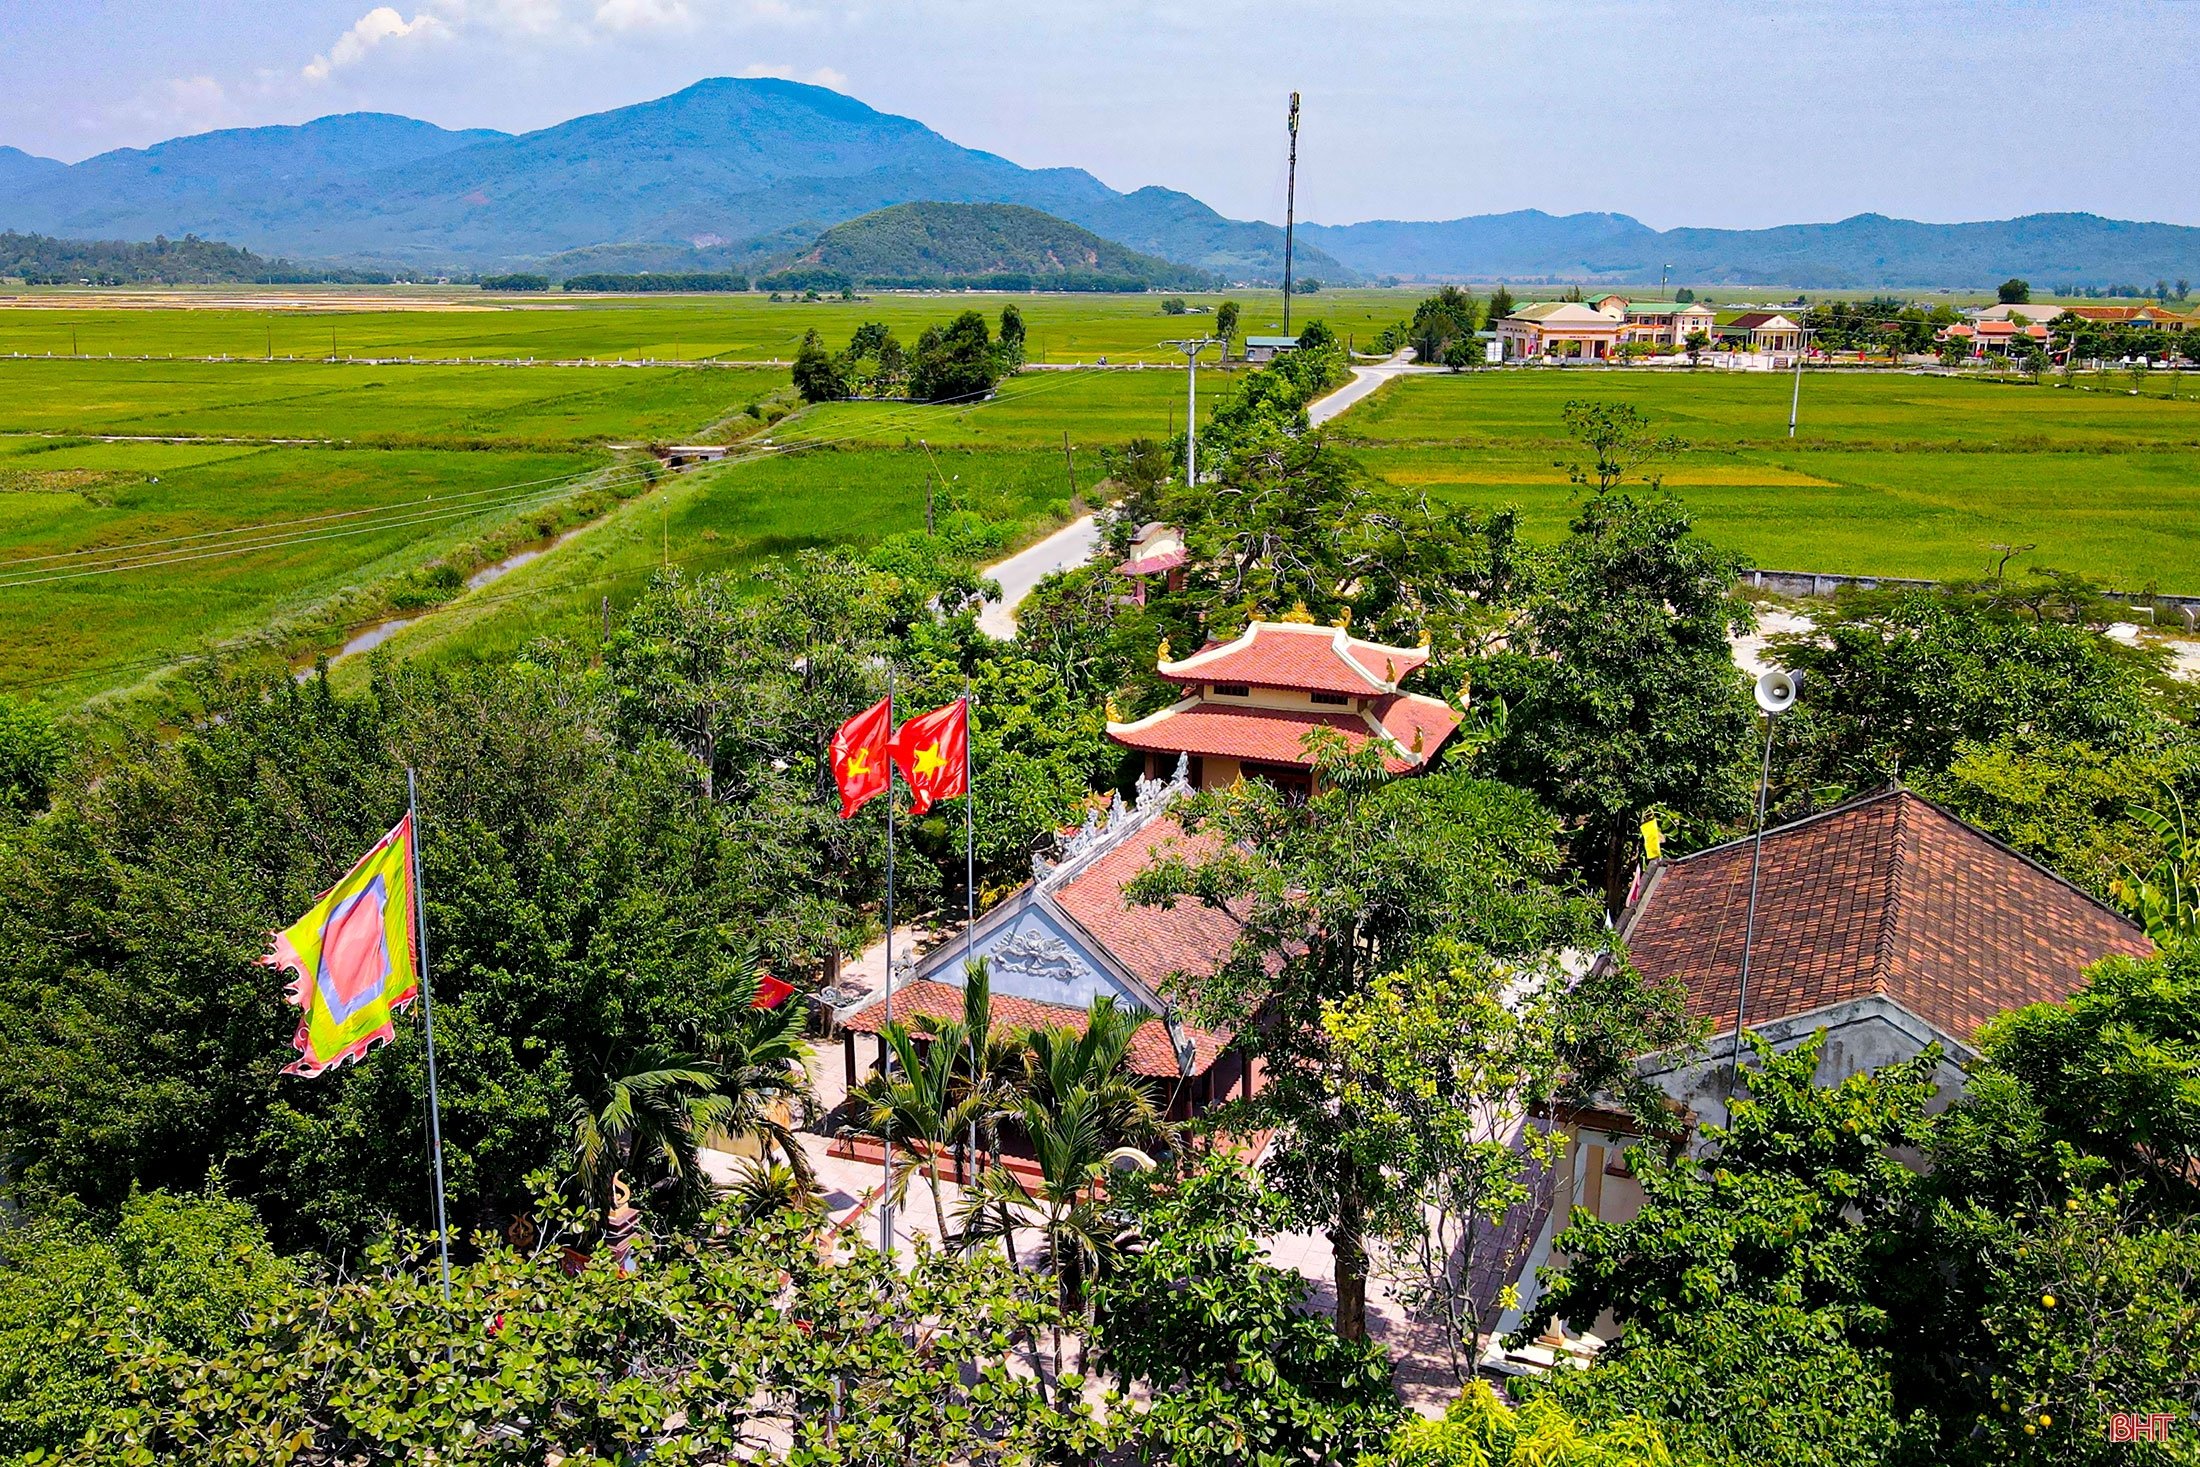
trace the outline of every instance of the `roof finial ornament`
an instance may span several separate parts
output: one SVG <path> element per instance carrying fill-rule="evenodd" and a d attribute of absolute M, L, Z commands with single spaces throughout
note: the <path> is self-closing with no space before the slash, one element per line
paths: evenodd
<path fill-rule="evenodd" d="M 1160 641 L 1157 648 L 1157 662 L 1167 662 L 1171 660 L 1171 647 L 1169 638 L 1165 636 Z"/>
<path fill-rule="evenodd" d="M 1431 648 L 1432 640 L 1430 631 L 1424 627 L 1421 631 L 1416 645 L 1423 650 Z"/>
<path fill-rule="evenodd" d="M 1349 629 L 1353 619 L 1353 611 L 1350 605 L 1346 605 L 1330 625 L 1340 629 Z"/>
<path fill-rule="evenodd" d="M 1280 621 L 1288 623 L 1313 625 L 1315 619 L 1303 599 L 1298 599 L 1291 610 L 1283 614 Z"/>

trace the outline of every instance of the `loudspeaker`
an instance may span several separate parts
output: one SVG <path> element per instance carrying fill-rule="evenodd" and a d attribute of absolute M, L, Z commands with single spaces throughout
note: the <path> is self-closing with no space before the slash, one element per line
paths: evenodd
<path fill-rule="evenodd" d="M 1768 715 L 1777 716 L 1791 709 L 1797 698 L 1803 675 L 1773 668 L 1760 676 L 1756 682 L 1754 692 L 1756 704 Z"/>

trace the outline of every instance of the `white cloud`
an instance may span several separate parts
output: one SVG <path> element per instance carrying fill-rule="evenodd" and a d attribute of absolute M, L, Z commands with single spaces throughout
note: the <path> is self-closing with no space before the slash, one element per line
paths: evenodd
<path fill-rule="evenodd" d="M 685 0 L 601 0 L 593 14 L 597 25 L 616 32 L 628 32 L 689 27 L 693 19 Z"/>
<path fill-rule="evenodd" d="M 393 7 L 378 6 L 364 15 L 325 52 L 315 56 L 303 69 L 302 75 L 310 82 L 324 82 L 336 70 L 354 64 L 382 45 L 411 37 L 425 37 L 443 29 L 443 22 L 429 11 L 420 11 L 409 22 Z"/>
<path fill-rule="evenodd" d="M 790 66 L 772 63 L 753 63 L 740 69 L 737 75 L 746 78 L 773 78 L 812 84 L 837 90 L 845 90 L 848 85 L 848 76 L 833 67 L 820 67 L 807 71 L 800 71 Z"/>

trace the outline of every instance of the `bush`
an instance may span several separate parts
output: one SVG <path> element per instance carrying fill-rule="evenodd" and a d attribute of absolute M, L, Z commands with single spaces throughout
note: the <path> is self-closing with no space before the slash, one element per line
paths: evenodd
<path fill-rule="evenodd" d="M 479 288 L 488 291 L 511 292 L 525 292 L 548 291 L 551 283 L 547 276 L 533 273 L 510 273 L 479 277 Z"/>

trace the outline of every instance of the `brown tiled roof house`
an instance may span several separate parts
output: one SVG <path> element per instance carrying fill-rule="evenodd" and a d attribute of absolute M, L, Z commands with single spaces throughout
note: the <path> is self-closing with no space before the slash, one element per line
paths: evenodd
<path fill-rule="evenodd" d="M 1783 1051 L 1825 1031 L 1817 1078 L 1826 1085 L 1942 1047 L 1939 1105 L 1960 1095 L 1980 1027 L 2002 1013 L 2076 992 L 2089 966 L 2112 955 L 2148 955 L 2153 947 L 2141 930 L 2079 888 L 1912 792 L 1896 786 L 1765 832 L 1743 1026 Z M 1753 842 L 1746 838 L 1651 866 L 1620 925 L 1630 958 L 1646 979 L 1680 983 L 1690 1012 L 1708 1023 L 1712 1037 L 1700 1054 L 1644 1058 L 1642 1067 L 1690 1124 L 1723 1124 L 1737 1027 Z M 1554 1118 L 1569 1140 L 1551 1192 L 1525 1224 L 1529 1245 L 1518 1265 L 1519 1305 L 1493 1321 L 1499 1336 L 1513 1328 L 1537 1294 L 1536 1269 L 1554 1260 L 1553 1240 L 1576 1205 L 1609 1222 L 1633 1217 L 1643 1198 L 1624 1161 L 1624 1150 L 1641 1139 L 1622 1116 L 1590 1108 Z M 1484 1360 L 1498 1370 L 1518 1368 L 1520 1359 L 1493 1347 Z M 1570 1329 L 1609 1335 L 1608 1320 L 1568 1322 Z"/>

